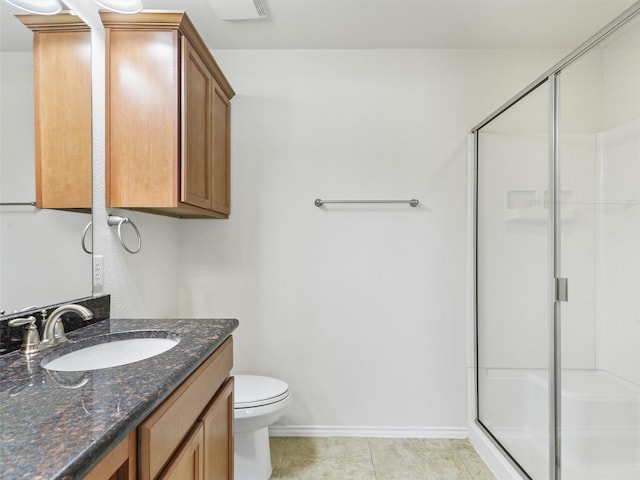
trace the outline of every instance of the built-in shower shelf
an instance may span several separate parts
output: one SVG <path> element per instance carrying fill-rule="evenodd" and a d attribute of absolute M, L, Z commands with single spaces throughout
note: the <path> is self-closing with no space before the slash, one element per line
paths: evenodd
<path fill-rule="evenodd" d="M 526 223 L 539 224 L 548 223 L 549 219 L 549 210 L 542 208 L 525 208 L 521 209 L 506 209 L 506 221 L 512 223 Z M 566 209 L 561 212 L 561 222 L 566 223 L 576 222 L 576 211 L 572 209 Z"/>
<path fill-rule="evenodd" d="M 582 202 L 562 202 L 563 205 L 590 206 L 607 206 L 628 207 L 632 207 L 640 205 L 640 201 L 636 200 L 630 200 L 626 201 L 604 201 Z"/>
<path fill-rule="evenodd" d="M 512 223 L 545 224 L 549 222 L 549 194 L 548 190 L 508 190 L 506 197 L 506 221 Z M 576 212 L 574 207 L 569 205 L 573 200 L 574 195 L 572 190 L 562 190 L 559 195 L 561 205 L 561 223 L 573 223 L 576 219 Z"/>

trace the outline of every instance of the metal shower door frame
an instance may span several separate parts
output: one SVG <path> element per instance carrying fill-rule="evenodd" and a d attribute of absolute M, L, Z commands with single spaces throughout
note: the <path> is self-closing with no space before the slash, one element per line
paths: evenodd
<path fill-rule="evenodd" d="M 474 276 L 474 316 L 475 402 L 475 423 L 497 447 L 511 464 L 526 478 L 531 478 L 479 418 L 478 329 L 478 240 L 477 236 L 478 224 L 478 167 L 479 133 L 481 129 L 517 103 L 537 88 L 547 82 L 549 91 L 548 108 L 549 119 L 548 126 L 549 212 L 549 269 L 550 275 L 548 301 L 549 350 L 548 354 L 549 448 L 549 480 L 562 480 L 561 449 L 562 444 L 561 433 L 561 302 L 566 300 L 566 280 L 561 277 L 561 233 L 559 199 L 560 195 L 559 132 L 559 96 L 561 72 L 601 42 L 640 14 L 640 0 L 630 7 L 594 35 L 474 127 L 471 131 L 473 135 L 473 151 L 474 179 L 473 185 L 474 217 L 472 237 L 474 244 L 473 252 Z"/>

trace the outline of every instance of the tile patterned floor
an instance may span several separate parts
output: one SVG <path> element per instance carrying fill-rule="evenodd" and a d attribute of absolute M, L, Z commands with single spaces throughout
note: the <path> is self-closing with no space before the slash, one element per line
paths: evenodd
<path fill-rule="evenodd" d="M 491 480 L 496 479 L 467 440 L 401 439 L 337 437 L 270 437 L 273 472 L 270 480 Z"/>

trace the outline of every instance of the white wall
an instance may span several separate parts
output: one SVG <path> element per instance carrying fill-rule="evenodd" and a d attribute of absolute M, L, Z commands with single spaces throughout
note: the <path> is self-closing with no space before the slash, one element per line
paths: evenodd
<path fill-rule="evenodd" d="M 111 318 L 174 318 L 178 316 L 177 278 L 179 257 L 179 238 L 182 225 L 178 219 L 125 210 L 99 208 L 94 208 L 96 243 L 96 252 L 100 252 L 104 257 L 105 282 L 103 287 L 94 289 L 94 294 L 107 293 L 111 295 Z M 117 227 L 107 227 L 106 220 L 108 214 L 130 218 L 140 231 L 142 246 L 140 253 L 134 255 L 126 252 L 121 246 L 117 237 Z M 126 243 L 133 249 L 137 244 L 135 235 L 129 226 L 125 225 L 123 230 Z"/>
<path fill-rule="evenodd" d="M 471 127 L 561 57 L 559 52 L 409 51 L 358 51 L 219 51 L 214 54 L 238 94 L 232 102 L 232 217 L 227 221 L 182 221 L 182 242 L 179 280 L 180 313 L 185 316 L 229 316 L 240 318 L 235 347 L 236 372 L 251 372 L 279 376 L 290 383 L 296 400 L 281 423 L 289 425 L 337 426 L 347 429 L 383 427 L 454 433 L 466 424 L 466 225 L 467 212 L 466 135 Z M 312 204 L 315 198 L 417 198 L 422 202 L 416 210 L 406 206 L 377 207 L 333 206 L 319 209 Z"/>
<path fill-rule="evenodd" d="M 94 294 L 107 293 L 111 295 L 111 318 L 169 318 L 178 316 L 177 278 L 179 254 L 180 221 L 173 218 L 105 207 L 105 85 L 104 31 L 98 19 L 92 29 L 93 109 L 94 176 L 93 180 L 94 206 L 93 210 L 94 252 L 104 257 L 104 286 L 94 288 Z M 123 248 L 117 235 L 117 226 L 108 226 L 107 219 L 110 214 L 129 218 L 137 226 L 141 237 L 141 251 L 137 254 L 130 254 Z M 122 227 L 123 242 L 131 249 L 135 249 L 138 241 L 135 232 L 128 224 Z"/>

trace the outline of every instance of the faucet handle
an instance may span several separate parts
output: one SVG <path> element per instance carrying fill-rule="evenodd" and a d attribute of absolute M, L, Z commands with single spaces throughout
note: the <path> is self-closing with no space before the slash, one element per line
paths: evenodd
<path fill-rule="evenodd" d="M 19 326 L 28 324 L 28 328 L 25 330 L 21 347 L 21 353 L 28 356 L 36 353 L 39 351 L 40 341 L 40 337 L 35 323 L 37 319 L 33 316 L 26 317 L 13 319 L 8 322 L 8 326 Z"/>
<path fill-rule="evenodd" d="M 28 316 L 30 317 L 18 318 L 14 318 L 16 319 L 9 320 L 8 325 L 11 326 L 19 326 L 27 324 L 34 325 L 36 320 L 37 319 L 33 316 Z"/>

